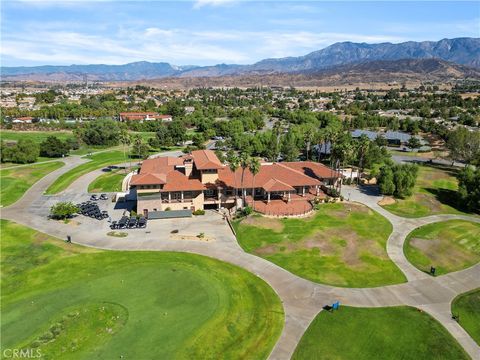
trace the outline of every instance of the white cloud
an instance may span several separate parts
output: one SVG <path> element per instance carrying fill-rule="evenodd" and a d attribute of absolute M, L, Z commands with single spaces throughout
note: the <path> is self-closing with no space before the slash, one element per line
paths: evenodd
<path fill-rule="evenodd" d="M 27 23 L 14 34 L 4 34 L 2 48 L 2 60 L 7 59 L 9 65 L 13 66 L 17 63 L 33 62 L 47 64 L 90 64 L 94 63 L 117 64 L 143 60 L 155 62 L 167 62 L 177 65 L 193 64 L 198 65 L 210 65 L 220 63 L 229 63 L 248 64 L 267 58 L 304 55 L 312 51 L 318 50 L 337 41 L 376 42 L 388 41 L 399 42 L 402 38 L 378 35 L 367 35 L 330 32 L 318 33 L 306 31 L 242 31 L 238 30 L 216 31 L 198 31 L 174 28 L 128 26 L 127 24 L 120 24 L 115 31 L 102 36 L 100 30 L 93 33 L 85 33 L 76 27 L 71 30 L 62 29 L 62 23 L 45 27 Z"/>
<path fill-rule="evenodd" d="M 236 1 L 237 0 L 195 0 L 194 3 L 193 7 L 196 9 L 198 9 L 205 6 L 218 6 L 230 4 Z"/>

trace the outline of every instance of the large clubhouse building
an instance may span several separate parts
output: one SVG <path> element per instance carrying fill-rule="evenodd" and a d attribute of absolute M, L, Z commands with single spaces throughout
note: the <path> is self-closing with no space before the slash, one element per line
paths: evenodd
<path fill-rule="evenodd" d="M 257 211 L 268 214 L 293 215 L 307 212 L 312 209 L 311 200 L 324 197 L 326 186 L 337 181 L 339 174 L 322 164 L 309 161 L 269 163 L 262 163 L 259 171 L 255 176 L 247 169 L 239 168 L 233 173 L 228 166 L 221 163 L 212 150 L 196 150 L 190 154 L 178 157 L 160 157 L 143 161 L 139 174 L 133 175 L 130 181 L 130 191 L 137 194 L 137 212 L 148 216 L 148 213 L 169 210 L 198 210 L 208 208 L 233 208 L 237 200 L 237 206 L 241 206 L 244 199 L 247 205 L 253 205 Z"/>

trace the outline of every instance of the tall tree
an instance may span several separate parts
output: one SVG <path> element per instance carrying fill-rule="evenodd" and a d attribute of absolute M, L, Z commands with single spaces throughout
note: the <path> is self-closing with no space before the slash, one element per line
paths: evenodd
<path fill-rule="evenodd" d="M 255 158 L 251 158 L 249 162 L 248 167 L 253 176 L 252 187 L 253 209 L 255 209 L 255 178 L 258 173 L 259 173 L 261 166 L 260 162 L 258 158 L 254 157 Z"/>
<path fill-rule="evenodd" d="M 370 141 L 368 137 L 364 134 L 362 134 L 358 140 L 356 144 L 357 154 L 357 158 L 359 159 L 359 163 L 360 173 L 358 174 L 357 183 L 359 183 L 360 179 L 360 174 L 363 173 L 364 169 L 364 159 L 370 145 Z"/>
<path fill-rule="evenodd" d="M 239 161 L 240 167 L 242 168 L 241 185 L 242 196 L 243 206 L 245 206 L 245 197 L 244 178 L 245 170 L 248 168 L 250 160 L 250 156 L 246 153 L 242 153 L 240 156 Z"/>
<path fill-rule="evenodd" d="M 126 147 L 131 144 L 131 139 L 130 135 L 126 129 L 122 129 L 120 132 L 119 136 L 119 140 L 122 145 L 124 154 L 124 159 L 125 163 L 127 162 L 126 151 Z M 131 158 L 130 160 L 130 169 L 131 167 Z M 125 166 L 125 172 L 127 171 Z"/>
<path fill-rule="evenodd" d="M 235 208 L 237 205 L 237 181 L 236 172 L 239 167 L 239 158 L 232 152 L 227 155 L 227 161 L 229 165 L 229 169 L 232 171 L 234 179 L 234 183 L 235 189 L 234 188 L 235 200 Z"/>

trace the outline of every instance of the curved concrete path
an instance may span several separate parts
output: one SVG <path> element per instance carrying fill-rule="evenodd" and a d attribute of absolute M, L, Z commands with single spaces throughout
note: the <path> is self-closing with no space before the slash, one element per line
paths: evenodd
<path fill-rule="evenodd" d="M 387 243 L 387 253 L 404 273 L 408 280 L 406 283 L 374 288 L 341 288 L 314 283 L 297 276 L 264 259 L 244 252 L 230 232 L 217 230 L 226 228 L 226 225 L 205 227 L 205 234 L 217 238 L 212 242 L 205 242 L 172 240 L 161 233 L 153 233 L 149 231 L 131 230 L 133 235 L 126 238 L 114 238 L 104 235 L 109 231 L 108 224 L 85 218 L 86 226 L 73 227 L 62 222 L 46 221 L 51 197 L 43 196 L 43 191 L 61 174 L 84 160 L 74 159 L 67 161 L 67 165 L 51 173 L 32 186 L 19 201 L 7 208 L 1 209 L 1 217 L 20 223 L 59 238 L 65 238 L 70 234 L 77 244 L 111 250 L 178 251 L 200 254 L 226 261 L 242 267 L 262 278 L 277 292 L 283 304 L 285 312 L 285 325 L 281 336 L 270 355 L 270 359 L 290 359 L 300 339 L 311 322 L 324 305 L 339 300 L 342 304 L 361 307 L 378 307 L 402 305 L 415 306 L 429 313 L 445 326 L 450 333 L 456 338 L 473 359 L 480 359 L 480 348 L 466 332 L 456 322 L 451 319 L 450 308 L 451 301 L 459 294 L 480 287 L 480 263 L 465 270 L 433 278 L 412 266 L 406 259 L 402 250 L 405 237 L 411 229 L 424 224 L 444 220 L 461 218 L 479 222 L 478 218 L 454 215 L 440 215 L 418 219 L 405 219 L 391 214 L 378 205 L 379 196 L 364 193 L 354 188 L 344 187 L 343 194 L 351 200 L 363 203 L 386 217 L 393 224 L 393 231 Z M 201 220 L 189 220 L 177 226 L 197 229 L 202 226 Z M 219 225 L 224 222 L 219 215 L 212 215 Z M 76 188 L 84 191 L 88 181 L 82 181 L 82 186 Z M 84 177 L 90 179 L 87 173 Z"/>

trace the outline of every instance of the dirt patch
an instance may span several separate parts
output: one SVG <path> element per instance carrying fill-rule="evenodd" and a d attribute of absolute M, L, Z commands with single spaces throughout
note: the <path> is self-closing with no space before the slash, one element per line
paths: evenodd
<path fill-rule="evenodd" d="M 271 255 L 275 254 L 280 251 L 279 250 L 277 246 L 278 245 L 272 244 L 256 249 L 254 252 L 259 255 Z"/>
<path fill-rule="evenodd" d="M 353 202 L 346 202 L 345 204 L 344 202 L 342 209 L 333 211 L 330 213 L 335 217 L 337 217 L 343 219 L 347 218 L 352 212 L 362 213 L 369 214 L 371 213 L 370 209 L 366 206 Z"/>
<path fill-rule="evenodd" d="M 50 237 L 46 234 L 38 232 L 34 235 L 33 239 L 35 244 L 39 244 L 44 242 L 50 239 Z"/>
<path fill-rule="evenodd" d="M 440 212 L 442 209 L 442 204 L 436 199 L 432 196 L 431 196 L 424 194 L 415 194 L 415 197 L 416 201 L 425 206 L 429 208 L 431 211 L 436 212 Z"/>
<path fill-rule="evenodd" d="M 200 237 L 196 235 L 176 234 L 171 234 L 170 237 L 170 239 L 175 240 L 182 240 L 195 241 L 206 242 L 210 242 L 214 241 L 214 238 L 208 237 L 206 236 Z"/>
<path fill-rule="evenodd" d="M 454 246 L 448 244 L 447 240 L 443 241 L 440 239 L 434 239 L 430 240 L 419 238 L 412 238 L 410 241 L 410 245 L 419 250 L 432 261 L 432 264 L 448 268 L 448 267 L 459 268 L 464 267 L 462 265 L 471 261 L 471 254 L 468 253 Z"/>
<path fill-rule="evenodd" d="M 378 203 L 378 205 L 382 206 L 395 204 L 396 200 L 393 197 L 389 196 L 384 196 Z"/>
<path fill-rule="evenodd" d="M 243 224 L 261 228 L 269 229 L 279 233 L 283 231 L 284 227 L 283 223 L 280 220 L 272 218 L 268 218 L 259 216 L 250 216 L 248 217 L 242 221 Z"/>
<path fill-rule="evenodd" d="M 314 236 L 306 238 L 302 243 L 303 247 L 308 249 L 312 249 L 317 248 L 320 250 L 321 254 L 335 254 L 337 247 L 332 244 L 329 240 L 328 235 L 323 232 L 317 232 Z"/>
<path fill-rule="evenodd" d="M 343 244 L 335 244 L 330 240 L 330 243 L 337 248 L 337 253 L 339 249 L 342 255 L 342 259 L 345 263 L 347 265 L 351 267 L 358 267 L 363 265 L 363 261 L 361 258 L 362 254 L 367 253 L 380 258 L 388 258 L 385 251 L 376 241 L 361 238 L 356 232 L 351 229 L 340 228 L 342 229 L 331 229 L 324 231 L 322 235 L 329 239 L 340 239 L 342 240 Z"/>

